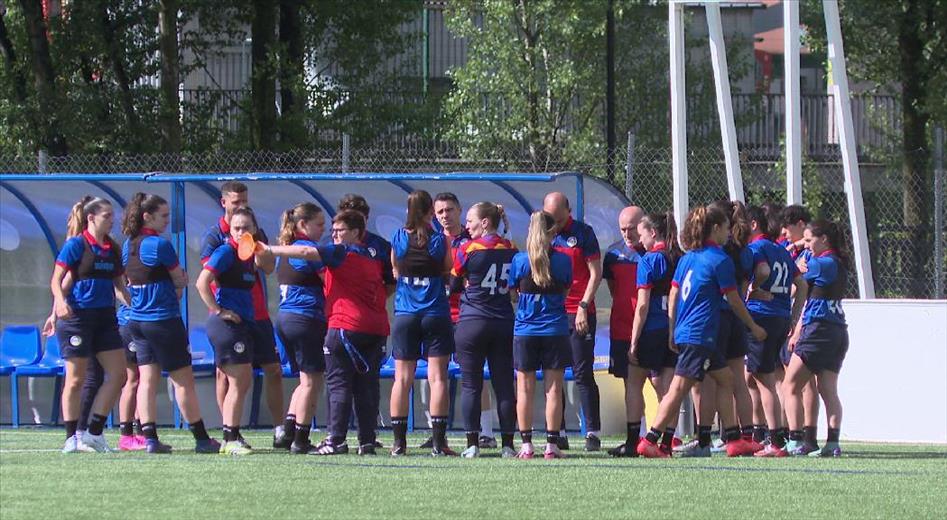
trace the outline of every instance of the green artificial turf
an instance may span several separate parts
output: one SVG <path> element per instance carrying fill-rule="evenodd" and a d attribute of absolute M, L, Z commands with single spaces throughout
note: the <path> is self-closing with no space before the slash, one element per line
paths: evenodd
<path fill-rule="evenodd" d="M 392 459 L 388 454 L 362 458 L 353 454 L 327 457 L 295 456 L 270 450 L 270 431 L 245 431 L 245 437 L 257 449 L 252 456 L 194 455 L 192 437 L 186 432 L 162 429 L 162 440 L 176 447 L 173 455 L 148 455 L 143 453 L 61 454 L 63 430 L 47 429 L 0 430 L 0 518 L 176 518 L 431 518 L 460 520 L 502 518 L 647 518 L 656 519 L 703 518 L 947 518 L 947 446 L 843 443 L 844 456 L 837 459 L 786 458 L 782 459 L 727 458 L 654 460 L 609 458 L 604 452 L 586 453 L 572 449 L 565 460 L 508 460 L 499 458 L 499 450 L 485 450 L 482 459 L 431 458 L 424 449 L 411 449 L 407 457 Z M 451 435 L 451 446 L 463 448 L 463 436 Z M 116 429 L 106 433 L 113 447 L 118 441 Z M 619 438 L 605 438 L 605 448 L 618 444 Z M 416 434 L 409 441 L 414 447 L 425 438 Z M 390 433 L 380 439 L 390 447 Z"/>

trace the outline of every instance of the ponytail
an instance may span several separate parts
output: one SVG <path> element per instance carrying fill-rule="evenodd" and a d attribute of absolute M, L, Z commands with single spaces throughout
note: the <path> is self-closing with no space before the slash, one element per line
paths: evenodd
<path fill-rule="evenodd" d="M 299 222 L 307 222 L 315 218 L 322 213 L 322 209 L 310 202 L 306 202 L 298 204 L 292 208 L 286 210 L 282 215 L 278 240 L 281 245 L 291 245 L 295 239 L 296 227 Z M 314 241 L 320 237 L 308 237 Z"/>
<path fill-rule="evenodd" d="M 807 227 L 814 236 L 825 236 L 839 261 L 846 270 L 851 270 L 852 266 L 851 256 L 847 247 L 847 238 L 843 230 L 836 223 L 823 219 L 819 219 L 809 223 Z"/>
<path fill-rule="evenodd" d="M 97 214 L 107 207 L 111 207 L 112 203 L 106 199 L 89 195 L 86 195 L 73 206 L 67 220 L 67 233 L 66 238 L 69 238 L 81 235 L 87 229 L 89 216 Z"/>
<path fill-rule="evenodd" d="M 473 206 L 476 210 L 478 218 L 483 219 L 485 218 L 489 220 L 490 226 L 493 230 L 497 230 L 501 221 L 504 227 L 503 233 L 504 237 L 508 234 L 510 226 L 509 221 L 503 206 L 499 204 L 495 204 L 491 202 L 484 201 L 478 203 Z"/>
<path fill-rule="evenodd" d="M 641 222 L 647 229 L 655 231 L 660 241 L 664 242 L 668 253 L 671 258 L 672 265 L 676 265 L 676 260 L 680 258 L 683 254 L 678 241 L 678 232 L 675 221 L 673 211 L 668 211 L 662 214 L 654 213 L 646 215 L 641 218 Z"/>
<path fill-rule="evenodd" d="M 751 232 L 749 220 L 747 214 L 746 207 L 742 201 L 732 201 L 732 207 L 730 220 L 731 222 L 731 236 L 733 240 L 740 248 L 745 247 L 748 243 Z"/>
<path fill-rule="evenodd" d="M 526 243 L 527 252 L 533 281 L 538 287 L 548 287 L 552 285 L 553 281 L 551 272 L 550 251 L 552 243 L 551 235 L 556 223 L 552 216 L 542 210 L 531 213 Z"/>
<path fill-rule="evenodd" d="M 155 213 L 161 207 L 167 204 L 167 200 L 158 195 L 139 192 L 134 194 L 132 198 L 127 205 L 124 211 L 122 226 L 122 233 L 130 239 L 138 236 L 144 226 L 144 214 L 148 214 Z"/>
<path fill-rule="evenodd" d="M 433 208 L 433 201 L 429 193 L 423 190 L 416 190 L 409 195 L 407 203 L 407 219 L 404 227 L 410 232 L 408 233 L 415 235 L 419 247 L 426 247 L 430 232 L 428 218 Z"/>
<path fill-rule="evenodd" d="M 718 208 L 711 206 L 697 206 L 689 212 L 682 234 L 682 245 L 685 250 L 694 250 L 702 248 L 704 243 L 709 237 L 714 225 L 725 225 L 728 221 L 728 215 L 723 211 Z"/>

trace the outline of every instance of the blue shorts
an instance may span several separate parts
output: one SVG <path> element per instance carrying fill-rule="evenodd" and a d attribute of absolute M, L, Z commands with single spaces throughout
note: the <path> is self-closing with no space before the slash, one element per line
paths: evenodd
<path fill-rule="evenodd" d="M 513 345 L 513 366 L 517 371 L 532 372 L 541 369 L 564 369 L 572 365 L 572 356 L 570 338 L 569 334 L 559 336 L 514 336 Z"/>
<path fill-rule="evenodd" d="M 769 374 L 774 372 L 779 361 L 779 350 L 786 340 L 791 326 L 789 319 L 781 317 L 753 315 L 753 320 L 767 332 L 767 338 L 761 342 L 750 336 L 748 343 L 748 349 L 746 359 L 746 368 L 749 373 Z"/>
<path fill-rule="evenodd" d="M 143 321 L 129 320 L 126 326 L 130 331 L 137 358 L 138 365 L 158 364 L 163 371 L 171 372 L 190 365 L 192 361 L 188 346 L 189 342 L 187 331 L 180 317 L 157 321 Z"/>
<path fill-rule="evenodd" d="M 306 373 L 323 373 L 325 369 L 325 358 L 323 350 L 327 331 L 327 325 L 326 321 L 296 313 L 288 312 L 280 312 L 277 317 L 277 329 L 280 339 L 286 350 L 293 371 L 298 371 Z"/>
<path fill-rule="evenodd" d="M 741 359 L 746 356 L 748 349 L 748 332 L 746 327 L 735 315 L 731 310 L 724 310 L 720 312 L 720 319 L 717 340 L 717 349 L 722 352 L 727 360 L 737 359 Z"/>
<path fill-rule="evenodd" d="M 73 316 L 58 320 L 56 324 L 56 332 L 60 345 L 63 359 L 93 357 L 98 353 L 122 348 L 122 340 L 119 334 L 115 309 L 110 307 L 100 308 L 82 309 L 73 307 Z"/>
<path fill-rule="evenodd" d="M 416 361 L 423 358 L 449 356 L 455 351 L 454 334 L 454 327 L 449 315 L 441 316 L 428 316 L 417 314 L 404 314 L 395 316 L 391 329 L 392 355 L 396 360 Z"/>
<path fill-rule="evenodd" d="M 821 373 L 824 369 L 839 374 L 849 346 L 849 339 L 846 325 L 822 321 L 816 321 L 803 326 L 799 341 L 793 353 L 801 358 L 807 369 L 816 374 Z"/>
<path fill-rule="evenodd" d="M 254 322 L 243 321 L 236 323 L 222 319 L 218 315 L 210 314 L 205 325 L 208 338 L 214 348 L 216 365 L 219 367 L 232 364 L 249 364 L 253 361 L 254 339 L 256 333 L 252 330 L 256 327 Z"/>
<path fill-rule="evenodd" d="M 119 332 L 124 349 L 127 364 L 132 365 L 137 365 L 137 354 L 136 354 L 132 336 L 128 326 L 122 324 L 119 328 Z"/>
<path fill-rule="evenodd" d="M 636 355 L 638 360 L 637 366 L 652 371 L 660 371 L 665 368 L 673 368 L 677 365 L 678 355 L 669 349 L 669 329 L 657 329 L 649 331 L 643 331 L 639 339 Z"/>
<path fill-rule="evenodd" d="M 273 325 L 270 319 L 255 320 L 255 326 L 251 327 L 251 333 L 253 337 L 252 361 L 254 368 L 259 368 L 265 365 L 274 364 L 279 364 L 280 360 L 275 341 L 275 334 Z"/>
<path fill-rule="evenodd" d="M 725 368 L 727 365 L 726 360 L 721 352 L 715 348 L 700 345 L 688 344 L 679 344 L 678 347 L 680 351 L 675 371 L 675 375 L 699 381 L 703 381 L 706 373 Z"/>

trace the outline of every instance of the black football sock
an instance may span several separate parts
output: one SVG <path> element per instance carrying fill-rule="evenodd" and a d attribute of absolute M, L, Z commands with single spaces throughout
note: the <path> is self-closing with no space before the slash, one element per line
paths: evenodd
<path fill-rule="evenodd" d="M 120 425 L 120 436 L 130 436 L 134 435 L 134 430 L 132 422 L 126 422 L 120 422 L 119 427 Z"/>
<path fill-rule="evenodd" d="M 158 436 L 155 422 L 148 422 L 142 424 L 142 435 L 147 439 L 158 440 Z"/>
<path fill-rule="evenodd" d="M 637 445 L 639 441 L 641 422 L 630 422 L 626 423 L 626 449 L 634 449 Z"/>
<path fill-rule="evenodd" d="M 817 427 L 813 426 L 805 426 L 803 429 L 803 436 L 804 442 L 814 445 L 817 445 Z"/>
<path fill-rule="evenodd" d="M 522 443 L 532 443 L 532 440 L 533 430 L 521 430 L 520 433 Z"/>
<path fill-rule="evenodd" d="M 66 435 L 66 439 L 72 438 L 76 434 L 78 426 L 78 421 L 64 421 Z"/>
<path fill-rule="evenodd" d="M 294 422 L 293 426 L 294 430 L 293 432 L 294 440 L 292 443 L 300 447 L 305 446 L 311 443 L 310 438 L 311 423 L 305 425 Z"/>
<path fill-rule="evenodd" d="M 473 432 L 466 432 L 467 447 L 479 446 L 479 434 L 478 430 Z"/>
<path fill-rule="evenodd" d="M 284 431 L 286 436 L 290 437 L 294 437 L 296 429 L 296 415 L 291 413 L 287 413 L 284 419 L 283 425 Z"/>
<path fill-rule="evenodd" d="M 203 420 L 202 419 L 189 424 L 189 429 L 196 440 L 208 440 L 209 436 L 206 430 Z M 239 429 L 237 434 L 239 437 Z"/>
<path fill-rule="evenodd" d="M 672 446 L 675 430 L 675 428 L 668 426 L 665 430 L 661 440 L 661 443 L 665 448 L 670 449 Z"/>
<path fill-rule="evenodd" d="M 433 433 L 433 445 L 434 449 L 442 450 L 442 449 L 447 448 L 448 444 L 446 437 L 447 423 L 447 416 L 432 416 L 431 420 Z"/>
<path fill-rule="evenodd" d="M 104 427 L 107 417 L 99 414 L 92 414 L 91 419 L 89 422 L 88 429 L 89 434 L 94 435 L 101 435 L 104 429 Z"/>
<path fill-rule="evenodd" d="M 700 448 L 709 447 L 711 442 L 711 432 L 712 426 L 698 425 L 698 444 Z"/>
<path fill-rule="evenodd" d="M 236 441 L 240 438 L 240 434 L 239 427 L 233 427 L 225 425 L 223 427 L 223 436 L 225 442 L 231 442 Z"/>
<path fill-rule="evenodd" d="M 407 417 L 391 417 L 391 423 L 393 431 L 394 439 L 393 447 L 397 449 L 398 448 L 406 449 L 407 445 L 406 437 L 408 424 Z"/>
<path fill-rule="evenodd" d="M 514 437 L 514 433 L 501 433 L 501 446 L 506 447 L 513 448 Z"/>
<path fill-rule="evenodd" d="M 647 434 L 646 438 L 650 443 L 656 444 L 662 435 L 661 431 L 657 429 L 652 427 Z"/>
<path fill-rule="evenodd" d="M 833 443 L 838 443 L 840 438 L 840 428 L 829 428 L 826 442 Z"/>

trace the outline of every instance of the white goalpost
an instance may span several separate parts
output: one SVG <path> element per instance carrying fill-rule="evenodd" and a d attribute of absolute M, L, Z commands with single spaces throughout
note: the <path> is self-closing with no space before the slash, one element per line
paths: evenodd
<path fill-rule="evenodd" d="M 717 104 L 730 199 L 745 200 L 730 92 L 728 71 L 720 10 L 720 0 L 672 0 L 669 4 L 669 22 L 672 159 L 673 196 L 675 217 L 679 223 L 683 223 L 689 208 L 687 162 L 685 83 L 684 7 L 688 5 L 705 7 Z M 851 100 L 845 63 L 837 0 L 822 0 L 826 25 L 836 124 L 838 128 L 850 222 L 854 247 L 853 255 L 856 263 L 860 299 L 873 299 L 875 295 L 870 259 L 863 199 L 851 109 Z M 797 1 L 783 1 L 786 96 L 786 204 L 799 204 L 803 202 L 801 168 L 802 159 L 799 56 L 800 50 L 799 5 Z"/>

